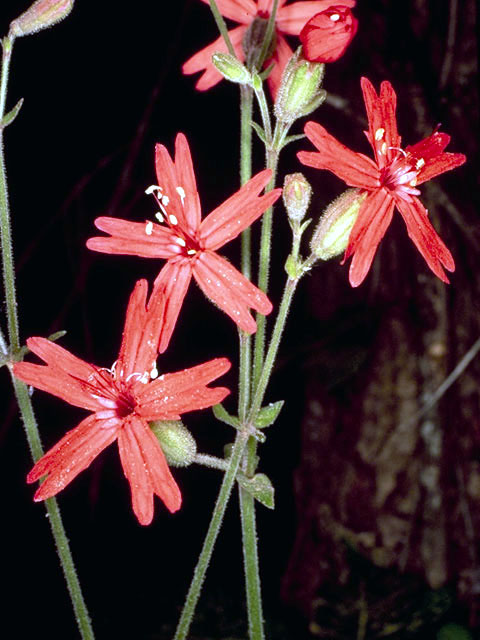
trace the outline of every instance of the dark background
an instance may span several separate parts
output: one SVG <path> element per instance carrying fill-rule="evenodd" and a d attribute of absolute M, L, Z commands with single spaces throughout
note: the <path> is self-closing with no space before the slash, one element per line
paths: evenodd
<path fill-rule="evenodd" d="M 70 17 L 50 30 L 15 42 L 6 108 L 22 97 L 26 100 L 17 121 L 6 131 L 6 155 L 18 280 L 19 313 L 23 338 L 67 329 L 62 345 L 84 359 L 107 367 L 117 358 L 126 301 L 135 281 L 142 276 L 152 281 L 160 266 L 153 261 L 89 253 L 85 247 L 96 216 L 108 214 L 140 221 L 152 216 L 152 203 L 143 190 L 154 181 L 153 144 L 160 141 L 172 150 L 176 133 L 183 130 L 191 144 L 204 215 L 231 194 L 238 186 L 238 90 L 225 82 L 204 94 L 194 91 L 194 77 L 181 75 L 181 63 L 216 37 L 216 28 L 207 7 L 199 2 L 95 2 L 78 0 Z M 475 210 L 475 180 L 478 103 L 474 28 L 475 2 L 390 1 L 360 2 L 355 12 L 360 21 L 359 32 L 345 57 L 327 69 L 325 88 L 345 100 L 340 108 L 328 103 L 317 117 L 349 147 L 368 153 L 359 78 L 366 74 L 377 86 L 383 78 L 391 80 L 399 96 L 399 128 L 405 144 L 416 142 L 438 124 L 454 136 L 450 150 L 468 153 L 468 165 L 439 181 L 466 218 L 445 233 L 460 250 L 455 256 L 464 266 L 460 287 L 474 280 L 474 247 L 460 238 L 479 236 Z M 157 499 L 155 520 L 150 527 L 141 527 L 131 512 L 129 490 L 120 468 L 116 447 L 110 447 L 58 497 L 98 640 L 110 638 L 170 638 L 204 536 L 220 480 L 219 472 L 197 468 L 173 471 L 185 497 L 181 511 L 172 517 Z M 304 365 L 305 353 L 322 346 L 328 310 L 366 310 L 370 320 L 359 324 L 355 353 L 369 345 L 379 307 L 375 294 L 379 271 L 372 271 L 372 282 L 354 292 L 348 287 L 346 267 L 321 266 L 301 287 L 268 400 L 287 399 L 287 408 L 262 449 L 262 470 L 270 476 L 276 488 L 276 511 L 258 510 L 267 625 L 270 638 L 300 638 L 306 627 L 298 606 L 283 607 L 279 589 L 295 539 L 297 519 L 291 476 L 301 460 L 300 429 L 306 389 L 313 368 Z M 4 370 L 2 377 L 2 419 L 0 423 L 0 470 L 3 489 L 2 577 L 7 589 L 2 602 L 2 624 L 18 637 L 75 638 L 77 632 L 42 505 L 32 503 L 33 488 L 24 484 L 31 462 Z M 233 500 L 215 552 L 195 633 L 202 638 L 243 637 L 245 633 L 237 503 Z M 236 362 L 236 333 L 230 319 L 217 312 L 192 285 L 168 351 L 159 361 L 159 368 L 170 372 L 224 354 Z M 387 241 L 401 243 L 392 257 L 387 248 L 380 259 L 389 294 L 405 290 L 405 281 L 428 268 L 409 245 L 402 224 L 395 221 Z M 40 392 L 35 394 L 35 406 L 45 447 L 50 447 L 85 414 Z M 220 455 L 232 436 L 206 412 L 186 419 L 202 451 Z M 279 302 L 290 233 L 279 206 L 271 299 Z M 315 187 L 312 215 L 340 193 L 343 184 L 329 174 L 305 171 Z M 2 33 L 27 5 L 18 1 L 4 0 L 0 14 Z M 280 174 L 301 170 L 293 153 L 307 145 L 298 142 L 284 153 Z M 239 242 L 222 251 L 237 264 Z M 453 43 L 448 47 L 448 27 L 456 13 Z M 255 171 L 262 168 L 262 152 L 257 146 Z M 229 373 L 225 384 L 235 390 L 235 374 Z M 324 297 L 326 282 L 336 288 Z"/>

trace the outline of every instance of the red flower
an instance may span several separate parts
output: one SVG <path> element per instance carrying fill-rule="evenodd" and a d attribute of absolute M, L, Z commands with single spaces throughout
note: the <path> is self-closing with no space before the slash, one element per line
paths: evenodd
<path fill-rule="evenodd" d="M 266 295 L 250 282 L 228 262 L 215 251 L 234 238 L 255 221 L 281 195 L 281 189 L 276 189 L 257 197 L 271 178 L 271 170 L 264 170 L 255 176 L 202 221 L 200 204 L 188 142 L 183 134 L 177 134 L 174 163 L 163 145 L 156 145 L 156 172 L 159 186 L 152 186 L 146 192 L 157 194 L 156 199 L 161 211 L 156 214 L 162 225 L 151 222 L 135 223 L 108 217 L 101 217 L 95 220 L 95 226 L 112 237 L 95 237 L 87 241 L 88 248 L 105 253 L 137 255 L 143 257 L 163 258 L 168 260 L 156 279 L 152 296 L 161 295 L 166 298 L 159 347 L 161 353 L 167 348 L 192 275 L 206 296 L 231 317 L 241 329 L 249 333 L 256 332 L 256 324 L 249 312 L 249 307 L 265 315 L 273 309 Z"/>
<path fill-rule="evenodd" d="M 293 35 L 298 36 L 306 22 L 313 16 L 331 6 L 331 0 L 312 0 L 295 2 L 285 7 L 286 0 L 279 0 L 275 23 L 276 48 L 273 57 L 264 64 L 268 66 L 273 60 L 276 64 L 267 80 L 272 94 L 275 98 L 278 89 L 283 71 L 293 53 L 284 35 Z M 273 0 L 216 0 L 219 10 L 223 16 L 241 24 L 229 32 L 229 36 L 238 58 L 243 61 L 245 57 L 242 45 L 242 41 L 248 27 L 256 17 L 267 19 L 273 6 Z M 182 70 L 184 74 L 192 74 L 203 70 L 203 73 L 196 85 L 197 90 L 207 90 L 219 82 L 223 77 L 215 68 L 211 61 L 212 55 L 216 52 L 228 52 L 223 39 L 220 37 L 211 44 L 194 55 L 183 65 Z M 342 5 L 346 7 L 355 7 L 355 0 L 343 0 Z M 201 0 L 207 4 L 210 0 Z"/>
<path fill-rule="evenodd" d="M 310 19 L 300 33 L 300 38 L 303 48 L 303 54 L 306 59 L 313 62 L 328 63 L 338 60 L 343 54 L 355 35 L 358 27 L 358 21 L 353 15 L 349 7 L 342 5 L 333 5 Z"/>
<path fill-rule="evenodd" d="M 155 365 L 161 317 L 159 306 L 162 302 L 160 296 L 151 301 L 146 309 L 147 281 L 141 280 L 137 284 L 130 298 L 119 356 L 111 369 L 100 368 L 80 360 L 61 347 L 43 338 L 35 337 L 27 340 L 28 348 L 45 362 L 46 366 L 22 362 L 14 365 L 14 374 L 26 383 L 55 395 L 73 405 L 93 412 L 66 435 L 37 462 L 26 478 L 29 484 L 48 474 L 34 496 L 36 502 L 56 495 L 93 461 L 100 452 L 117 439 L 123 469 L 131 488 L 133 510 L 142 526 L 149 524 L 153 517 L 153 494 L 158 495 L 172 513 L 181 506 L 181 492 L 172 476 L 159 442 L 149 427 L 149 422 L 157 420 L 179 420 L 182 413 L 211 406 L 221 401 L 230 391 L 222 387 L 210 388 L 206 385 L 230 369 L 228 360 L 220 358 L 180 372 L 158 376 Z"/>
<path fill-rule="evenodd" d="M 428 219 L 428 212 L 417 197 L 420 193 L 416 186 L 440 174 L 463 164 L 466 159 L 463 154 L 443 152 L 450 140 L 450 136 L 437 131 L 419 143 L 402 149 L 395 118 L 396 95 L 390 83 L 386 81 L 382 83 L 379 97 L 368 79 L 362 78 L 361 83 L 369 124 L 369 130 L 366 135 L 374 151 L 375 162 L 363 155 L 349 150 L 317 123 L 307 122 L 304 133 L 320 152 L 298 152 L 298 158 L 303 164 L 333 172 L 350 186 L 359 188 L 367 193 L 349 237 L 349 243 L 345 253 L 344 261 L 353 254 L 349 277 L 352 286 L 358 286 L 366 277 L 378 245 L 390 224 L 395 206 L 399 210 L 406 225 L 408 234 L 433 272 L 444 282 L 449 282 L 443 268 L 454 272 L 454 261 L 450 252 L 439 237 Z"/>

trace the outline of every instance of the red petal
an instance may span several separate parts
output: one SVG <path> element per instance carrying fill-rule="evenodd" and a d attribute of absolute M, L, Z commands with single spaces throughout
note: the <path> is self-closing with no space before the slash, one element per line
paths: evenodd
<path fill-rule="evenodd" d="M 248 280 L 223 258 L 212 252 L 204 251 L 193 265 L 193 274 L 198 284 L 207 297 L 232 318 L 235 323 L 243 330 L 249 333 L 256 332 L 256 323 L 248 311 L 250 307 L 265 315 L 273 309 L 271 303 L 265 294 Z"/>
<path fill-rule="evenodd" d="M 397 198 L 396 205 L 400 212 L 407 227 L 408 234 L 432 271 L 443 281 L 448 283 L 449 281 L 442 266 L 449 271 L 453 272 L 455 268 L 453 257 L 431 224 L 428 217 L 428 212 L 417 197 L 413 197 L 411 202 Z"/>
<path fill-rule="evenodd" d="M 168 509 L 173 512 L 179 509 L 181 504 L 181 495 L 177 485 L 171 474 L 160 446 L 154 435 L 144 421 L 132 415 L 126 422 L 118 437 L 118 443 L 121 462 L 126 477 L 130 484 L 132 499 L 132 507 L 141 525 L 149 525 L 153 518 L 153 495 L 157 494 L 164 502 Z"/>
<path fill-rule="evenodd" d="M 281 189 L 276 189 L 267 193 L 260 197 L 258 195 L 271 179 L 272 173 L 270 169 L 265 169 L 252 178 L 235 193 L 207 216 L 201 224 L 198 236 L 203 247 L 214 250 L 222 246 L 236 237 L 245 229 L 251 225 L 264 211 L 276 201 L 281 194 Z"/>
<path fill-rule="evenodd" d="M 32 483 L 48 473 L 47 479 L 41 485 L 35 495 L 35 500 L 39 501 L 54 496 L 68 484 L 96 458 L 100 452 L 112 443 L 117 438 L 118 428 L 105 429 L 99 426 L 99 422 L 94 415 L 90 415 L 75 428 L 67 433 L 62 439 L 39 460 L 27 476 L 27 482 Z"/>
<path fill-rule="evenodd" d="M 359 286 L 365 278 L 369 270 L 379 243 L 383 237 L 391 221 L 395 204 L 393 198 L 383 189 L 368 195 L 360 209 L 358 217 L 350 235 L 349 244 L 345 253 L 344 261 L 353 253 L 353 257 L 349 272 L 349 280 L 352 287 Z"/>
<path fill-rule="evenodd" d="M 380 96 L 378 96 L 371 82 L 366 78 L 361 78 L 361 84 L 369 125 L 369 131 L 367 136 L 374 151 L 376 160 L 380 167 L 384 166 L 394 159 L 401 144 L 401 139 L 397 132 L 396 113 L 396 95 L 391 84 L 387 81 L 382 82 L 380 92 Z"/>
<path fill-rule="evenodd" d="M 47 366 L 21 362 L 14 365 L 13 370 L 14 374 L 25 383 L 52 394 L 75 406 L 95 411 L 102 407 L 92 394 L 95 390 L 97 381 L 96 376 L 97 368 L 77 358 L 61 347 L 41 337 L 27 339 L 27 344 L 30 350 L 46 362 Z"/>
<path fill-rule="evenodd" d="M 177 255 L 172 249 L 172 245 L 175 246 L 174 233 L 169 229 L 152 222 L 138 223 L 107 217 L 100 217 L 95 220 L 96 227 L 113 237 L 95 237 L 88 239 L 86 244 L 89 249 L 104 253 L 126 255 L 133 255 L 150 258 L 170 258 Z M 151 234 L 146 233 L 147 225 L 151 227 Z"/>
<path fill-rule="evenodd" d="M 172 334 L 185 296 L 191 279 L 192 271 L 190 260 L 186 259 L 180 259 L 176 261 L 169 261 L 164 266 L 155 280 L 154 287 L 149 305 L 153 304 L 152 299 L 158 296 L 163 296 L 163 310 L 158 348 L 160 353 L 164 352 L 168 346 Z"/>
<path fill-rule="evenodd" d="M 421 184 L 431 179 L 440 174 L 455 168 L 463 164 L 466 160 L 466 155 L 458 153 L 447 153 L 443 151 L 450 142 L 450 136 L 444 133 L 438 132 L 434 132 L 432 135 L 413 145 L 406 147 L 405 151 L 418 159 L 423 159 L 425 163 L 418 175 L 417 180 L 417 184 Z"/>
<path fill-rule="evenodd" d="M 189 411 L 207 408 L 222 401 L 229 393 L 229 389 L 222 387 L 210 388 L 206 386 L 230 369 L 230 362 L 224 358 L 218 358 L 208 362 L 176 373 L 165 374 L 142 388 L 138 394 L 140 415 L 149 421 L 179 419 L 182 414 Z"/>
<path fill-rule="evenodd" d="M 172 160 L 168 151 L 164 145 L 156 144 L 155 149 L 155 161 L 157 180 L 158 185 L 162 188 L 162 195 L 168 197 L 168 204 L 164 207 L 169 216 L 173 216 L 177 219 L 178 227 L 186 232 L 190 231 L 189 223 L 182 204 L 181 198 L 177 189 L 180 187 L 185 189 L 180 180 L 175 163 Z M 195 194 L 190 194 L 193 199 L 195 199 Z"/>
<path fill-rule="evenodd" d="M 175 155 L 175 163 L 176 171 L 180 186 L 184 189 L 185 194 L 184 209 L 188 232 L 193 235 L 197 230 L 201 221 L 201 207 L 197 189 L 195 176 L 192 159 L 188 142 L 184 134 L 180 133 L 176 136 Z"/>
<path fill-rule="evenodd" d="M 305 133 L 309 139 L 313 143 L 320 153 L 302 151 L 296 154 L 298 158 L 303 164 L 319 169 L 325 169 L 330 171 L 346 182 L 347 185 L 371 190 L 379 187 L 379 180 L 380 174 L 378 168 L 374 162 L 362 154 L 351 151 L 332 136 L 320 125 L 311 121 L 305 125 Z"/>
<path fill-rule="evenodd" d="M 184 63 L 182 70 L 184 74 L 189 75 L 200 71 L 204 72 L 195 85 L 197 90 L 204 91 L 210 89 L 224 78 L 216 69 L 211 60 L 214 53 L 218 52 L 227 53 L 228 49 L 223 38 L 221 36 L 212 43 L 197 53 Z M 234 48 L 237 58 L 242 61 L 244 60 L 244 55 L 242 47 L 242 41 L 246 30 L 246 26 L 241 26 L 227 32 Z"/>
<path fill-rule="evenodd" d="M 276 24 L 277 29 L 290 35 L 298 35 L 308 20 L 318 13 L 327 9 L 335 3 L 330 0 L 317 0 L 313 1 L 304 1 L 296 2 L 280 8 L 277 13 Z M 354 7 L 356 3 L 355 0 L 343 0 L 337 4 L 346 7 Z"/>

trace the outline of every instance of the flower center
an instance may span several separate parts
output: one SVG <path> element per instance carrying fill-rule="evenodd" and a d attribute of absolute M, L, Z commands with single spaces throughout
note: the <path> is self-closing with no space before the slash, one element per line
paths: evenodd
<path fill-rule="evenodd" d="M 174 232 L 173 243 L 170 248 L 173 252 L 184 257 L 193 258 L 201 248 L 199 244 L 181 225 L 176 215 L 167 211 L 171 200 L 162 187 L 157 185 L 152 185 L 146 189 L 145 193 L 154 196 L 160 210 L 154 216 L 160 224 L 164 224 Z M 177 186 L 176 191 L 181 201 L 183 209 L 186 195 L 182 186 Z M 152 221 L 147 221 L 145 227 L 145 235 L 152 235 L 154 227 Z"/>
<path fill-rule="evenodd" d="M 407 154 L 404 150 L 400 149 L 389 148 L 397 151 L 397 155 L 388 164 L 382 168 L 380 180 L 381 186 L 394 193 L 401 198 L 406 199 L 413 195 L 420 195 L 420 191 L 416 189 L 417 179 L 420 170 L 425 163 L 422 158 L 418 159 L 414 158 L 411 154 Z"/>

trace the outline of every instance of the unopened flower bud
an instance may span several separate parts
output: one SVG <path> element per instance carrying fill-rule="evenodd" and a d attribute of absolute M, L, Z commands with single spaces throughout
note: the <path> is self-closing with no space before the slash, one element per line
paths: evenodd
<path fill-rule="evenodd" d="M 197 449 L 195 440 L 191 434 L 181 421 L 161 421 L 155 421 L 150 423 L 150 427 L 157 438 L 160 444 L 169 465 L 177 467 L 185 467 L 190 465 L 195 459 Z"/>
<path fill-rule="evenodd" d="M 280 121 L 290 123 L 302 116 L 308 115 L 325 100 L 326 92 L 320 89 L 324 73 L 324 65 L 308 61 L 302 55 L 302 49 L 300 46 L 286 65 L 283 73 L 274 108 L 275 114 Z"/>
<path fill-rule="evenodd" d="M 22 14 L 10 23 L 10 34 L 17 37 L 29 35 L 52 26 L 67 17 L 73 8 L 74 0 L 38 0 L 31 5 L 29 9 Z"/>
<path fill-rule="evenodd" d="M 261 51 L 262 51 L 269 19 L 257 16 L 250 24 L 245 33 L 243 38 L 242 45 L 245 55 L 246 67 L 251 70 L 258 68 L 259 60 Z M 274 33 L 265 57 L 266 61 L 272 56 L 276 46 L 276 38 Z"/>
<path fill-rule="evenodd" d="M 327 207 L 320 220 L 313 234 L 310 245 L 313 254 L 323 260 L 328 260 L 342 253 L 347 248 L 349 239 L 350 233 L 357 219 L 360 207 L 366 197 L 366 193 L 358 189 L 348 189 L 331 203 Z"/>
<path fill-rule="evenodd" d="M 283 200 L 289 219 L 294 223 L 298 223 L 302 221 L 305 216 L 311 199 L 312 188 L 302 173 L 294 173 L 285 176 L 283 191 Z"/>
<path fill-rule="evenodd" d="M 312 17 L 305 25 L 300 33 L 300 39 L 302 43 L 305 59 L 316 62 L 333 62 L 341 57 L 352 40 L 358 28 L 358 20 L 352 15 L 351 8 L 341 5 L 334 5 Z"/>
<path fill-rule="evenodd" d="M 235 57 L 230 54 L 217 52 L 212 55 L 212 61 L 217 70 L 229 81 L 245 85 L 250 83 L 251 79 L 251 75 L 245 66 Z"/>

